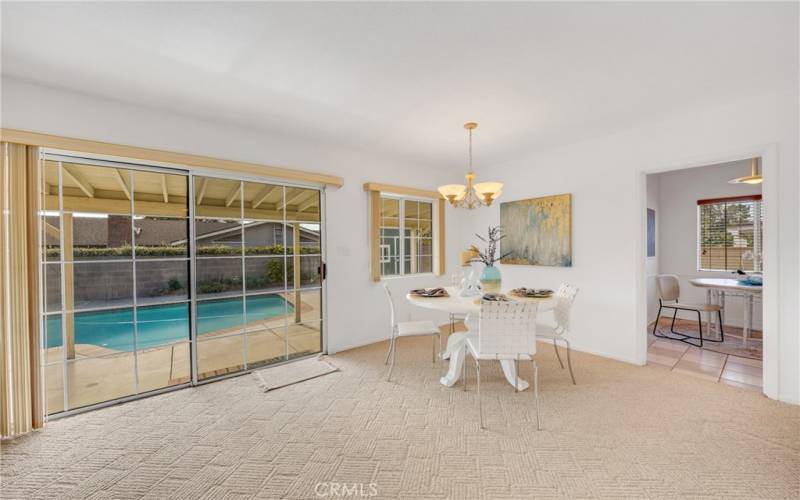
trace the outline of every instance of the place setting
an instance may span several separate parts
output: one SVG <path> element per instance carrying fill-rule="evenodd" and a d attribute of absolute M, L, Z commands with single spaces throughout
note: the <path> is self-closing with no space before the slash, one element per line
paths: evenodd
<path fill-rule="evenodd" d="M 445 288 L 441 287 L 435 287 L 431 288 L 427 288 L 413 289 L 409 291 L 409 295 L 413 297 L 426 298 L 445 298 L 450 296 L 448 292 Z"/>

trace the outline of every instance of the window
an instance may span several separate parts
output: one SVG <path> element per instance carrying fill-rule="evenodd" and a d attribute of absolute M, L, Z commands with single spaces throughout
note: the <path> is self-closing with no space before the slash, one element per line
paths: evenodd
<path fill-rule="evenodd" d="M 748 196 L 698 201 L 698 270 L 733 271 L 739 269 L 746 271 L 761 271 L 763 213 L 761 195 Z"/>
<path fill-rule="evenodd" d="M 433 218 L 433 202 L 385 196 L 381 196 L 380 226 L 381 276 L 391 276 L 427 273 L 433 272 L 433 236 L 432 232 Z"/>
<path fill-rule="evenodd" d="M 445 274 L 445 200 L 438 192 L 409 187 L 368 182 L 364 184 L 364 190 L 368 193 L 369 211 L 370 274 L 373 281 L 380 281 L 382 276 L 399 276 L 432 273 L 440 276 Z"/>

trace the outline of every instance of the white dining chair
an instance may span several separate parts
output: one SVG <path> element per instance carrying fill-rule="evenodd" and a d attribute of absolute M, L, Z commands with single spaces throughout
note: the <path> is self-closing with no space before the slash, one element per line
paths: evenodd
<path fill-rule="evenodd" d="M 509 360 L 515 362 L 515 372 L 517 379 L 514 385 L 517 392 L 519 385 L 519 361 L 533 361 L 533 383 L 536 408 L 537 429 L 541 430 L 538 389 L 538 367 L 533 356 L 536 352 L 536 316 L 538 304 L 534 302 L 504 302 L 482 301 L 478 324 L 477 333 L 467 333 L 466 338 L 466 349 L 475 361 L 477 376 L 477 388 L 481 429 L 485 428 L 483 414 L 480 383 L 481 382 L 480 367 L 480 360 Z M 466 391 L 466 359 L 464 365 L 464 387 Z"/>
<path fill-rule="evenodd" d="M 437 347 L 440 343 L 440 330 L 432 320 L 397 322 L 394 302 L 388 284 L 384 282 L 383 286 L 387 296 L 390 308 L 391 333 L 389 347 L 384 364 L 391 362 L 387 378 L 387 381 L 390 381 L 396 359 L 397 341 L 398 337 L 410 337 L 431 336 L 433 344 L 432 349 L 432 360 L 435 364 L 437 356 Z"/>
<path fill-rule="evenodd" d="M 570 343 L 564 336 L 570 329 L 571 309 L 578 291 L 578 289 L 563 282 L 554 295 L 554 299 L 556 303 L 553 310 L 555 322 L 555 325 L 541 323 L 537 323 L 536 330 L 537 339 L 543 339 L 552 340 L 557 359 L 562 369 L 564 365 L 560 356 L 558 348 L 557 341 L 561 341 L 565 343 L 567 350 L 567 358 L 569 371 L 573 384 L 577 385 L 571 364 L 570 347 Z"/>
<path fill-rule="evenodd" d="M 696 304 L 680 302 L 680 289 L 679 280 L 676 275 L 664 274 L 656 277 L 659 300 L 659 307 L 652 334 L 657 337 L 680 341 L 693 346 L 702 348 L 704 340 L 708 342 L 724 342 L 724 330 L 722 323 L 721 305 L 713 304 Z M 675 321 L 679 310 L 697 313 L 699 333 L 699 338 L 682 333 L 674 330 Z M 717 313 L 720 339 L 703 338 L 702 311 L 710 314 Z M 674 310 L 670 328 L 670 332 L 680 337 L 678 338 L 656 332 L 661 313 L 664 308 Z M 693 340 L 699 340 L 699 345 L 694 344 Z"/>

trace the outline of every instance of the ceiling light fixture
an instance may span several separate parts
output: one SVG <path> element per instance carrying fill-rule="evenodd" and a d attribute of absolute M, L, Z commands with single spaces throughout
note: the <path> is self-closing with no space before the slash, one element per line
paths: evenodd
<path fill-rule="evenodd" d="M 474 122 L 469 122 L 464 124 L 464 128 L 468 130 L 469 136 L 469 170 L 466 175 L 467 185 L 455 184 L 451 184 L 440 186 L 438 190 L 450 203 L 454 207 L 461 207 L 469 209 L 473 209 L 482 206 L 489 206 L 501 195 L 503 184 L 499 182 L 490 182 L 474 183 L 475 178 L 475 174 L 473 170 L 472 151 L 472 132 L 479 125 Z"/>
<path fill-rule="evenodd" d="M 759 159 L 754 157 L 751 161 L 751 174 L 747 176 L 738 177 L 727 181 L 732 184 L 759 184 L 763 182 L 763 178 L 759 171 Z"/>

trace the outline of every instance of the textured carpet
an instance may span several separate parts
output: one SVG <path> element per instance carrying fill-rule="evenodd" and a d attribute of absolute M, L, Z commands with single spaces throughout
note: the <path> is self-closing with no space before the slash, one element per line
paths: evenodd
<path fill-rule="evenodd" d="M 378 498 L 737 498 L 797 498 L 800 492 L 800 408 L 769 400 L 755 392 L 699 380 L 655 367 L 638 367 L 575 352 L 573 358 L 578 385 L 572 386 L 567 371 L 559 369 L 550 345 L 539 346 L 543 431 L 535 431 L 532 393 L 516 393 L 502 380 L 497 363 L 486 362 L 482 370 L 488 431 L 479 430 L 474 369 L 469 370 L 469 392 L 437 384 L 445 365 L 431 365 L 429 339 L 401 339 L 392 383 L 384 381 L 385 342 L 330 357 L 342 371 L 265 394 L 251 375 L 158 396 L 52 422 L 46 430 L 2 445 L 2 498 L 317 498 L 317 493 L 330 493 L 331 483 L 342 485 L 362 484 L 366 495 L 373 483 Z M 530 377 L 531 365 L 523 364 L 522 377 Z"/>
<path fill-rule="evenodd" d="M 323 357 L 315 356 L 315 357 L 284 364 L 270 368 L 259 369 L 252 372 L 253 376 L 258 381 L 264 392 L 284 388 L 294 384 L 305 382 L 315 378 L 336 372 L 338 368 L 332 365 L 327 361 L 327 357 Z"/>
<path fill-rule="evenodd" d="M 760 331 L 755 331 L 745 344 L 741 327 L 724 326 L 724 342 L 704 342 L 703 349 L 736 356 L 759 360 L 763 360 L 763 344 Z M 678 319 L 675 323 L 675 331 L 699 338 L 699 330 L 697 321 Z M 671 336 L 673 338 L 680 338 L 670 333 L 671 318 L 663 317 L 659 320 L 657 331 L 659 334 Z M 652 335 L 652 322 L 648 327 L 649 337 L 652 340 L 659 338 Z M 704 322 L 704 340 L 708 336 Z M 717 333 L 711 332 L 711 338 L 717 339 Z M 695 346 L 699 345 L 699 340 L 691 340 Z"/>

